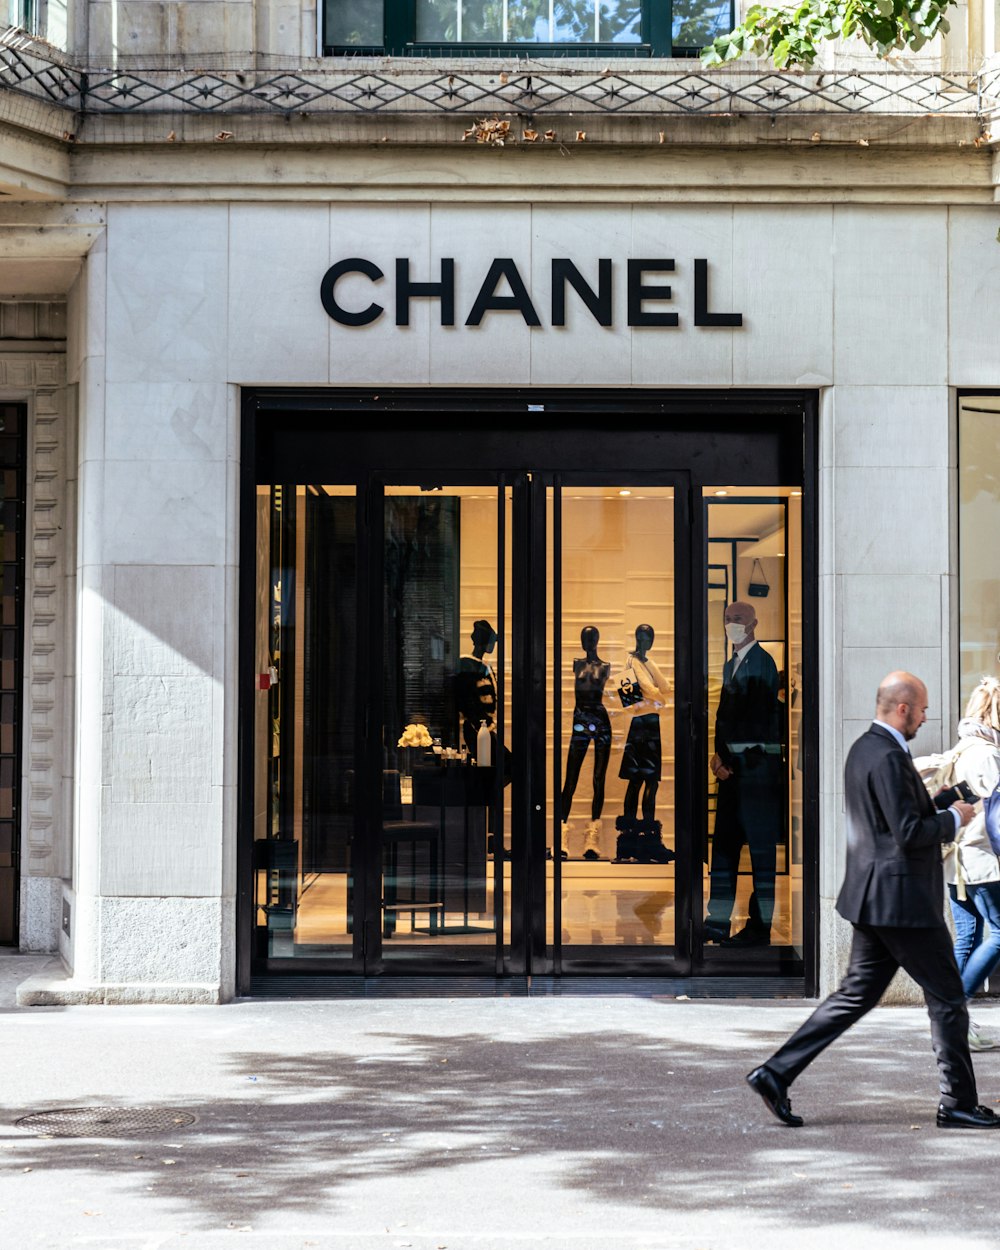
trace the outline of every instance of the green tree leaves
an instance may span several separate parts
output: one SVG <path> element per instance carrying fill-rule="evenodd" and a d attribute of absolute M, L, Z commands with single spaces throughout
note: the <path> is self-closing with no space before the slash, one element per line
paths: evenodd
<path fill-rule="evenodd" d="M 803 0 L 797 4 L 782 8 L 755 4 L 747 10 L 743 23 L 730 32 L 717 38 L 701 52 L 705 66 L 722 65 L 746 54 L 768 57 L 777 68 L 812 65 L 823 41 L 840 38 L 860 37 L 882 57 L 899 48 L 918 52 L 933 36 L 950 30 L 945 15 L 954 0 L 818 0 Z"/>

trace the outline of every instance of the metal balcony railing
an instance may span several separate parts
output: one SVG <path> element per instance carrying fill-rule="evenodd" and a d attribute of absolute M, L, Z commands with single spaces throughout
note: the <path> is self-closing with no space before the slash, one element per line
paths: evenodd
<path fill-rule="evenodd" d="M 231 56 L 193 66 L 159 64 L 146 67 L 82 67 L 68 63 L 53 49 L 13 28 L 0 33 L 0 89 L 26 94 L 78 114 L 333 114 L 429 115 L 435 114 L 540 116 L 567 112 L 577 115 L 861 114 L 900 115 L 940 114 L 984 118 L 994 113 L 1000 101 L 1000 69 L 944 73 L 873 66 L 838 70 L 783 71 L 724 67 L 707 71 L 694 62 L 642 65 L 633 60 L 602 69 L 558 66 L 520 61 L 469 64 L 359 59 L 355 66 L 341 59 L 262 69 L 249 53 L 242 69 Z"/>

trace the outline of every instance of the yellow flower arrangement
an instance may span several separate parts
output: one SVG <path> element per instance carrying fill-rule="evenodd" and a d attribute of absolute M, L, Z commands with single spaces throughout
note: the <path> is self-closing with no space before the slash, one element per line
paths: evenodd
<path fill-rule="evenodd" d="M 406 725 L 402 734 L 397 743 L 399 748 L 420 747 L 428 747 L 432 745 L 432 739 L 426 725 L 419 723 L 411 723 Z"/>

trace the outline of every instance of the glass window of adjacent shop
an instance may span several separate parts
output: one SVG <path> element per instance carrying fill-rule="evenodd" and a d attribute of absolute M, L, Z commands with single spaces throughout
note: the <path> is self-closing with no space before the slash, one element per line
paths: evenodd
<path fill-rule="evenodd" d="M 1000 676 L 1000 602 L 996 591 L 1000 580 L 1000 549 L 996 543 L 1000 526 L 1000 394 L 965 395 L 959 399 L 958 424 L 959 494 L 960 661 L 960 707 L 964 707 L 974 686 L 983 675 Z"/>
<path fill-rule="evenodd" d="M 720 486 L 704 490 L 708 555 L 706 596 L 709 768 L 706 775 L 707 837 L 703 854 L 706 958 L 717 949 L 725 958 L 743 950 L 752 958 L 767 948 L 801 958 L 803 943 L 803 711 L 809 692 L 805 689 L 803 667 L 802 490 L 795 487 L 764 488 Z"/>
<path fill-rule="evenodd" d="M 656 7 L 651 0 L 417 0 L 411 5 L 399 5 L 389 0 L 324 0 L 324 48 L 326 55 L 365 52 L 382 55 L 478 55 L 530 48 L 534 54 L 657 56 L 697 55 L 706 44 L 733 27 L 734 15 L 732 0 L 673 0 L 672 4 Z"/>

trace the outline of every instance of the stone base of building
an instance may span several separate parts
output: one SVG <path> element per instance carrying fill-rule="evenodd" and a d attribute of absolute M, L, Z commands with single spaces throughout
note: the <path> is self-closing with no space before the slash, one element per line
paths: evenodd
<path fill-rule="evenodd" d="M 21 881 L 19 943 L 20 951 L 27 953 L 53 953 L 58 950 L 64 883 L 60 877 L 46 877 L 24 876 Z"/>
<path fill-rule="evenodd" d="M 16 1002 L 18 1007 L 47 1006 L 169 1004 L 218 1004 L 226 1000 L 221 985 L 190 983 L 120 983 L 89 984 L 79 981 L 64 973 L 44 972 L 28 978 L 17 987 Z"/>

